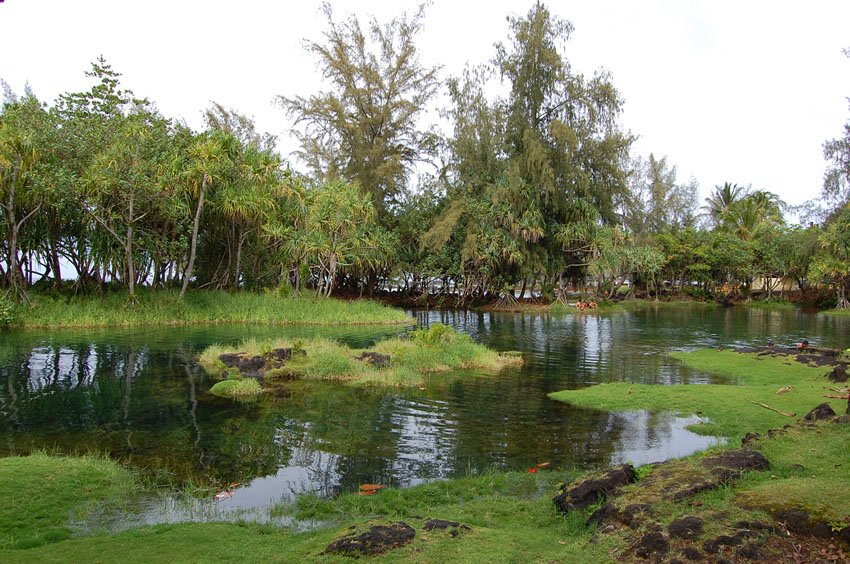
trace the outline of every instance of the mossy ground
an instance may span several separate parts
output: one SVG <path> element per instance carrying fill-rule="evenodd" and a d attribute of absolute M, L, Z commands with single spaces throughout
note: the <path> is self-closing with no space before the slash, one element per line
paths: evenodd
<path fill-rule="evenodd" d="M 198 290 L 188 292 L 182 301 L 177 291 L 140 289 L 134 303 L 129 302 L 127 292 L 113 292 L 102 296 L 63 296 L 33 295 L 32 305 L 17 307 L 14 326 L 26 328 L 102 327 L 162 326 L 207 323 L 257 323 L 295 325 L 413 324 L 412 320 L 402 311 L 367 300 L 341 300 L 308 296 L 288 297 L 272 292 L 259 293 Z"/>
<path fill-rule="evenodd" d="M 556 392 L 549 395 L 554 399 L 583 407 L 612 411 L 625 411 L 639 409 L 674 412 L 685 415 L 697 414 L 706 418 L 707 422 L 694 425 L 690 428 L 697 433 L 728 437 L 733 444 L 749 432 L 763 432 L 796 420 L 776 413 L 751 402 L 764 403 L 781 411 L 793 413 L 800 417 L 820 403 L 829 402 L 837 412 L 844 412 L 846 401 L 823 398 L 829 383 L 825 376 L 830 368 L 810 366 L 796 362 L 792 357 L 768 356 L 724 350 L 705 349 L 691 352 L 677 352 L 670 355 L 696 369 L 734 379 L 736 384 L 694 384 L 667 386 L 621 382 L 596 385 L 581 389 Z M 787 386 L 793 387 L 790 392 L 777 396 L 777 390 Z"/>
<path fill-rule="evenodd" d="M 210 388 L 210 393 L 223 397 L 246 397 L 255 396 L 262 393 L 262 388 L 256 380 L 252 379 L 240 379 L 236 380 L 225 380 L 218 382 Z"/>

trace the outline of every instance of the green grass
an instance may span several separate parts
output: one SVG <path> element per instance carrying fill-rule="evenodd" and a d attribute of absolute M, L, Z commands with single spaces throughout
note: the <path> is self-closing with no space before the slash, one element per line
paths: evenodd
<path fill-rule="evenodd" d="M 768 300 L 754 300 L 740 304 L 749 308 L 770 310 L 785 309 L 795 309 L 797 306 L 793 303 L 789 301 L 776 298 Z"/>
<path fill-rule="evenodd" d="M 129 304 L 126 291 L 110 293 L 101 298 L 96 296 L 70 297 L 56 297 L 34 294 L 32 305 L 17 307 L 15 326 L 25 328 L 99 327 L 122 326 L 183 325 L 205 323 L 257 323 L 298 325 L 412 324 L 412 320 L 402 311 L 367 300 L 347 301 L 309 296 L 287 297 L 272 292 L 260 293 L 201 290 L 191 291 L 180 301 L 178 292 L 168 290 L 154 291 L 143 289 L 138 292 L 136 303 Z"/>
<path fill-rule="evenodd" d="M 831 316 L 846 317 L 850 317 L 850 309 L 832 309 L 828 310 L 825 310 L 818 313 L 821 314 Z"/>
<path fill-rule="evenodd" d="M 249 356 L 263 356 L 278 348 L 302 349 L 306 354 L 296 354 L 280 368 L 266 372 L 265 378 L 294 377 L 316 380 L 338 380 L 361 385 L 423 386 L 428 375 L 455 370 L 472 369 L 496 371 L 506 366 L 523 364 L 521 356 L 514 354 L 500 354 L 474 342 L 468 335 L 455 332 L 442 324 L 433 324 L 431 328 L 414 331 L 410 338 L 393 338 L 380 341 L 371 349 L 353 349 L 328 339 L 314 339 L 302 341 L 248 339 L 235 348 L 213 345 L 204 350 L 199 357 L 199 363 L 211 374 L 221 374 L 225 367 L 218 357 L 225 353 L 241 352 Z M 390 357 L 390 366 L 378 367 L 358 358 L 363 352 L 373 352 Z"/>
<path fill-rule="evenodd" d="M 144 527 L 113 535 L 99 534 L 70 539 L 56 538 L 53 544 L 25 550 L 0 550 L 0 562 L 64 561 L 109 562 L 119 560 L 123 562 L 275 561 L 294 562 L 313 561 L 350 562 L 350 558 L 319 556 L 325 547 L 335 539 L 354 530 L 362 530 L 371 524 L 403 520 L 416 529 L 416 537 L 410 545 L 369 560 L 381 562 L 492 562 L 494 557 L 504 562 L 553 561 L 590 562 L 606 561 L 614 539 L 601 538 L 600 542 L 590 543 L 591 530 L 584 526 L 586 515 L 577 514 L 565 519 L 556 513 L 551 501 L 563 473 L 493 473 L 475 477 L 435 482 L 401 490 L 388 489 L 369 497 L 345 494 L 334 500 L 320 500 L 312 496 L 302 497 L 292 506 L 279 508 L 279 512 L 322 519 L 325 526 L 311 531 L 298 533 L 268 525 L 201 523 Z M 443 531 L 426 532 L 421 528 L 429 517 L 460 521 L 474 529 L 454 537 Z M 9 497 L 14 503 L 27 504 L 28 496 L 13 491 Z M 60 492 L 53 492 L 54 501 L 61 502 Z"/>
<path fill-rule="evenodd" d="M 0 459 L 0 498 L 3 502 L 0 506 L 0 548 L 5 549 L 29 548 L 68 539 L 71 533 L 67 525 L 69 517 L 106 504 L 120 504 L 132 495 L 137 485 L 129 472 L 114 462 L 103 458 L 87 456 L 83 457 L 55 457 L 44 454 L 37 454 L 25 457 L 10 457 Z"/>
<path fill-rule="evenodd" d="M 698 370 L 734 378 L 738 385 L 693 384 L 665 386 L 660 385 L 633 384 L 624 382 L 601 384 L 577 390 L 567 390 L 549 394 L 554 399 L 583 407 L 614 411 L 642 409 L 670 411 L 685 415 L 696 414 L 709 418 L 709 422 L 692 426 L 694 432 L 728 437 L 735 442 L 748 432 L 760 432 L 794 422 L 797 418 L 789 418 L 754 404 L 750 400 L 763 403 L 785 412 L 795 412 L 799 418 L 818 404 L 829 401 L 837 412 L 843 412 L 846 401 L 824 399 L 827 368 L 810 367 L 785 358 L 738 353 L 730 350 L 700 350 L 688 353 L 671 353 L 673 357 Z M 793 391 L 778 396 L 775 391 L 785 386 L 793 386 Z"/>

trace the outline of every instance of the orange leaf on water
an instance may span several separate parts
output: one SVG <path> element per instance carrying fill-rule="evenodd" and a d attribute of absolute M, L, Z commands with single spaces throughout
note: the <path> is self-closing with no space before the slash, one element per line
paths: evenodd
<path fill-rule="evenodd" d="M 364 493 L 366 492 L 370 492 L 370 494 L 374 493 L 381 489 L 385 488 L 385 485 L 373 484 L 364 484 L 359 487 L 360 491 Z"/>

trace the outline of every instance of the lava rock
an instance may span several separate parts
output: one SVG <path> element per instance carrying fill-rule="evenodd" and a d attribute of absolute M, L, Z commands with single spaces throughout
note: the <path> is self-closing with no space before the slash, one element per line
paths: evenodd
<path fill-rule="evenodd" d="M 585 508 L 606 499 L 620 487 L 638 481 L 633 465 L 627 464 L 619 468 L 610 470 L 601 477 L 584 480 L 574 487 L 562 490 L 553 500 L 560 511 L 565 514 L 572 510 Z"/>
<path fill-rule="evenodd" d="M 456 522 L 439 519 L 431 519 L 426 522 L 423 527 L 423 531 L 443 530 L 452 529 L 452 536 L 456 536 L 457 532 L 461 530 L 465 531 L 469 531 L 473 530 L 469 526 Z"/>
<path fill-rule="evenodd" d="M 228 368 L 237 367 L 242 358 L 243 353 L 226 353 L 221 355 L 217 358 Z"/>
<path fill-rule="evenodd" d="M 721 535 L 713 539 L 706 540 L 703 544 L 703 549 L 710 554 L 714 554 L 718 553 L 721 547 L 726 546 L 734 547 L 739 545 L 743 542 L 743 537 L 736 535 Z"/>
<path fill-rule="evenodd" d="M 357 359 L 368 363 L 378 368 L 388 367 L 391 363 L 391 356 L 373 352 L 363 352 Z"/>
<path fill-rule="evenodd" d="M 828 403 L 822 403 L 804 416 L 804 420 L 809 421 L 814 421 L 826 419 L 836 416 L 836 413 Z"/>
<path fill-rule="evenodd" d="M 292 357 L 292 348 L 279 348 L 271 351 L 270 354 L 271 357 L 279 361 L 284 362 Z"/>
<path fill-rule="evenodd" d="M 587 521 L 586 525 L 589 526 L 601 527 L 606 522 L 620 518 L 620 511 L 611 503 L 605 503 L 591 514 Z"/>
<path fill-rule="evenodd" d="M 760 440 L 762 436 L 758 433 L 747 433 L 742 439 L 742 446 Z"/>
<path fill-rule="evenodd" d="M 672 521 L 668 527 L 668 530 L 671 536 L 689 540 L 694 540 L 698 538 L 703 529 L 704 522 L 699 518 L 691 516 L 686 516 Z"/>
<path fill-rule="evenodd" d="M 746 543 L 738 549 L 735 553 L 737 557 L 752 560 L 760 560 L 762 556 L 760 544 L 752 541 Z"/>
<path fill-rule="evenodd" d="M 845 365 L 836 365 L 828 375 L 828 379 L 832 382 L 840 383 L 844 383 L 848 381 L 848 377 Z"/>
<path fill-rule="evenodd" d="M 257 355 L 252 357 L 244 358 L 246 357 L 241 358 L 237 365 L 240 372 L 244 373 L 257 372 L 265 367 L 265 357 Z"/>
<path fill-rule="evenodd" d="M 378 525 L 370 527 L 369 530 L 357 535 L 353 534 L 347 535 L 330 543 L 321 554 L 336 554 L 355 557 L 380 554 L 403 546 L 411 542 L 415 536 L 415 530 L 404 522 L 396 522 L 389 525 Z"/>
<path fill-rule="evenodd" d="M 723 481 L 739 478 L 746 471 L 762 471 L 770 468 L 770 462 L 759 452 L 746 449 L 736 449 L 723 452 L 717 455 L 703 459 L 702 464 L 706 467 L 712 469 L 717 477 Z"/>
<path fill-rule="evenodd" d="M 639 557 L 647 558 L 653 555 L 665 555 L 669 550 L 669 541 L 665 535 L 661 532 L 653 531 L 645 534 L 637 544 L 636 553 Z"/>
<path fill-rule="evenodd" d="M 698 561 L 703 560 L 704 556 L 703 553 L 696 548 L 691 546 L 686 546 L 682 548 L 682 552 L 687 559 L 693 561 Z"/>
<path fill-rule="evenodd" d="M 811 520 L 809 515 L 806 511 L 798 509 L 790 509 L 777 512 L 775 518 L 784 524 L 787 529 L 792 532 L 802 534 L 806 534 L 822 538 L 830 538 L 832 535 L 832 528 L 826 523 Z"/>

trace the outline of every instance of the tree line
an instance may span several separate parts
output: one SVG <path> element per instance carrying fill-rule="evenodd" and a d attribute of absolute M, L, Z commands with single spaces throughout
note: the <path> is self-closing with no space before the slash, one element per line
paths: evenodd
<path fill-rule="evenodd" d="M 35 286 L 89 293 L 124 287 L 132 300 L 139 286 L 179 289 L 181 296 L 190 288 L 247 289 L 280 288 L 295 292 L 374 294 L 389 289 L 415 297 L 434 292 L 454 295 L 462 303 L 484 300 L 514 301 L 531 289 L 549 300 L 564 299 L 568 287 L 587 288 L 609 298 L 635 291 L 709 296 L 732 288 L 746 295 L 755 280 L 765 280 L 767 294 L 783 291 L 777 280 L 792 278 L 802 287 L 816 283 L 833 284 L 839 306 L 847 306 L 846 291 L 850 276 L 850 121 L 842 137 L 824 144 L 827 167 L 824 190 L 832 210 L 823 225 L 789 226 L 785 219 L 786 205 L 769 191 L 721 183 L 700 208 L 695 181 L 681 182 L 666 157 L 632 155 L 634 136 L 619 124 L 623 103 L 610 75 L 600 70 L 588 76 L 575 72 L 564 54 L 573 26 L 538 3 L 525 16 L 509 18 L 507 40 L 495 46 L 492 59 L 443 82 L 439 70 L 422 64 L 415 44 L 423 24 L 423 8 L 385 23 L 335 18 L 330 5 L 324 7 L 328 28 L 322 40 L 306 43 L 326 78 L 326 91 L 276 100 L 292 123 L 304 172 L 296 172 L 277 151 L 275 138 L 257 131 L 252 119 L 215 103 L 205 113 L 206 128 L 199 132 L 161 114 L 154 103 L 122 87 L 119 74 L 102 58 L 92 64 L 90 90 L 63 94 L 50 106 L 28 91 L 19 97 L 7 88 L 0 118 L 0 285 L 22 301 Z M 439 104 L 447 132 L 428 125 L 429 110 Z"/>

